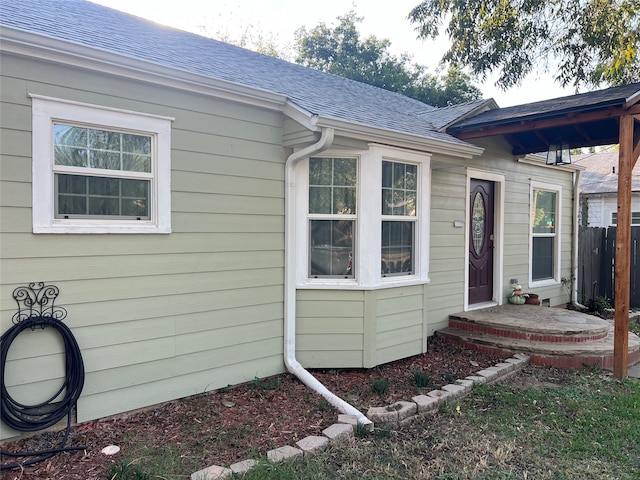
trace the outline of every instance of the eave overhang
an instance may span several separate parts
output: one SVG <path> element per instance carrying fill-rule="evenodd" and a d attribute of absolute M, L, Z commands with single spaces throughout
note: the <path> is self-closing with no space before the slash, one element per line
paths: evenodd
<path fill-rule="evenodd" d="M 548 150 L 550 144 L 564 142 L 571 148 L 586 147 L 618 143 L 621 116 L 625 115 L 640 116 L 640 83 L 600 91 L 507 108 L 487 111 L 448 127 L 447 132 L 462 140 L 466 140 L 501 135 L 511 144 L 513 155 L 544 152 Z"/>

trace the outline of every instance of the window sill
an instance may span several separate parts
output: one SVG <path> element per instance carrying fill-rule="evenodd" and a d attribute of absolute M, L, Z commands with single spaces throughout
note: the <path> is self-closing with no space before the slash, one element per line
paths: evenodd
<path fill-rule="evenodd" d="M 545 279 L 547 280 L 534 281 L 530 281 L 529 283 L 529 287 L 530 289 L 535 288 L 560 285 L 561 282 L 555 279 Z"/>
<path fill-rule="evenodd" d="M 48 225 L 34 225 L 33 230 L 33 234 L 168 234 L 172 232 L 170 226 L 160 226 L 153 224 L 106 224 L 102 223 L 98 224 L 72 224 L 68 223 L 62 224 L 54 224 Z"/>
<path fill-rule="evenodd" d="M 395 277 L 390 278 L 388 277 L 383 279 L 380 283 L 373 285 L 360 284 L 355 280 L 348 279 L 342 280 L 324 280 L 310 281 L 296 284 L 296 288 L 302 290 L 309 290 L 313 289 L 324 290 L 378 290 L 382 289 L 400 287 L 422 285 L 430 284 L 430 279 L 425 279 L 414 277 L 409 278 L 405 277 L 399 279 Z"/>

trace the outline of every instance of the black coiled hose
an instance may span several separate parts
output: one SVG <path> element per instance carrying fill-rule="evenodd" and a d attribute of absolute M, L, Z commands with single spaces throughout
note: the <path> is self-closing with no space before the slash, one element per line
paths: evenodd
<path fill-rule="evenodd" d="M 38 316 L 25 319 L 14 325 L 0 337 L 1 385 L 1 394 L 0 417 L 5 424 L 15 430 L 25 432 L 34 432 L 51 427 L 67 416 L 67 430 L 61 443 L 56 449 L 36 452 L 7 452 L 0 449 L 1 456 L 22 457 L 40 457 L 35 459 L 0 466 L 0 470 L 37 463 L 48 458 L 62 451 L 86 449 L 83 447 L 65 447 L 70 428 L 72 410 L 76 404 L 84 385 L 85 371 L 81 352 L 75 338 L 69 328 L 62 322 L 51 317 L 43 316 Z M 26 405 L 16 401 L 8 392 L 4 381 L 6 359 L 11 344 L 20 333 L 27 329 L 45 328 L 46 327 L 54 328 L 60 335 L 63 340 L 65 348 L 65 380 L 59 390 L 48 399 L 40 403 L 32 405 Z"/>

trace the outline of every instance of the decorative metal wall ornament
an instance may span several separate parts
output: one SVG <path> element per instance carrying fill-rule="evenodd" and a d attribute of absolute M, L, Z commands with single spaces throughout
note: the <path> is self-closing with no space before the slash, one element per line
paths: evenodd
<path fill-rule="evenodd" d="M 60 321 L 67 317 L 67 312 L 65 308 L 54 305 L 55 301 L 59 294 L 59 290 L 57 286 L 53 285 L 47 285 L 43 282 L 32 282 L 25 286 L 17 287 L 13 292 L 13 297 L 18 305 L 18 310 L 12 317 L 12 323 L 17 324 L 31 318 L 35 318 L 48 319 Z M 41 324 L 43 329 L 46 324 Z"/>
<path fill-rule="evenodd" d="M 9 427 L 20 432 L 34 432 L 52 427 L 66 416 L 67 422 L 65 434 L 57 447 L 33 452 L 9 452 L 0 449 L 0 457 L 23 459 L 0 464 L 0 471 L 19 468 L 43 461 L 60 452 L 69 451 L 85 450 L 87 446 L 66 446 L 70 431 L 72 419 L 72 411 L 76 406 L 84 385 L 85 370 L 80 348 L 70 329 L 62 321 L 67 315 L 66 309 L 55 305 L 55 301 L 59 294 L 58 287 L 40 282 L 33 282 L 17 288 L 13 292 L 13 297 L 18 305 L 18 310 L 12 317 L 13 325 L 0 336 L 0 419 Z M 60 335 L 64 349 L 65 378 L 58 391 L 54 392 L 47 400 L 38 399 L 37 403 L 31 404 L 16 401 L 5 383 L 8 352 L 12 343 L 23 331 L 41 329 L 50 328 Z"/>

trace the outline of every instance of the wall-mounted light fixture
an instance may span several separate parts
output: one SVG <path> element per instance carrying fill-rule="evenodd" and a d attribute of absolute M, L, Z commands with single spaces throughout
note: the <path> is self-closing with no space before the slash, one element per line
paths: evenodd
<path fill-rule="evenodd" d="M 562 143 L 560 144 L 551 144 L 547 154 L 546 165 L 566 165 L 571 164 L 571 155 L 569 147 L 567 143 Z"/>

